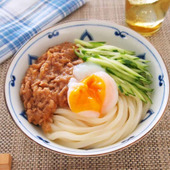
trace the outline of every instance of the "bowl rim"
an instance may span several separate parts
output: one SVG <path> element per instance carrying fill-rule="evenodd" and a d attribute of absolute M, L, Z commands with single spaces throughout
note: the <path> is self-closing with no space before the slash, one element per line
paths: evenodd
<path fill-rule="evenodd" d="M 146 40 L 145 41 L 149 43 L 153 46 L 156 51 L 160 56 L 165 67 L 165 71 L 167 71 L 167 77 L 169 85 L 170 83 L 169 75 L 170 75 L 166 65 L 166 63 L 162 56 L 151 42 L 147 39 L 138 33 L 131 29 L 127 27 L 110 21 L 94 19 L 85 19 L 81 20 L 76 20 L 66 21 L 62 23 L 60 22 L 56 24 L 41 31 L 35 35 L 22 45 L 13 56 L 12 60 L 10 62 L 5 75 L 4 88 L 4 96 L 6 107 L 7 105 L 8 112 L 14 123 L 20 130 L 26 136 L 37 144 L 44 148 L 45 148 L 53 152 L 64 155 L 74 157 L 94 157 L 103 156 L 109 154 L 115 153 L 119 151 L 121 151 L 144 139 L 158 124 L 161 120 L 164 115 L 165 115 L 165 110 L 166 112 L 168 104 L 170 101 L 170 97 L 169 99 L 170 93 L 170 86 L 169 87 L 168 92 L 168 96 L 165 107 L 164 108 L 161 114 L 161 116 L 157 121 L 156 123 L 152 123 L 154 124 L 152 128 L 143 135 L 134 141 L 118 149 L 111 151 L 107 151 L 103 153 L 95 154 L 84 154 L 78 155 L 80 154 L 74 154 L 62 152 L 55 150 L 41 144 L 35 140 L 33 139 L 22 130 L 16 122 L 13 117 L 11 113 L 8 105 L 7 102 L 6 89 L 5 91 L 7 77 L 9 70 L 14 60 L 18 54 L 29 42 L 40 34 L 44 32 L 53 28 L 65 26 L 63 25 L 67 24 L 71 24 L 77 22 L 100 22 L 104 24 L 109 24 L 113 26 L 119 26 L 128 31 L 135 33 L 137 35 L 132 35 L 135 36 L 141 37 Z M 71 149 L 73 148 L 68 148 L 68 147 L 66 148 Z"/>

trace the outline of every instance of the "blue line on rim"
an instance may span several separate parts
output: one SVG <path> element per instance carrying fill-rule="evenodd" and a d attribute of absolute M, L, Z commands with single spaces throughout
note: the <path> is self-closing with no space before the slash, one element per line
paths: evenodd
<path fill-rule="evenodd" d="M 106 25 L 98 24 L 75 24 L 77 25 L 66 26 L 55 30 L 61 30 L 74 27 L 89 26 L 96 26 L 110 28 L 116 30 L 120 31 L 118 30 L 120 29 L 114 28 L 116 27 Z M 144 129 L 141 133 L 134 137 L 133 142 L 137 137 L 138 136 L 139 136 L 151 126 L 153 122 L 159 114 L 160 110 L 161 110 L 163 101 L 165 94 L 165 86 L 164 84 L 162 103 L 161 101 L 161 106 L 158 111 L 151 123 L 147 126 L 148 127 Z M 12 75 L 16 66 L 18 62 L 26 51 L 34 44 L 39 40 L 49 34 L 47 32 L 46 34 L 42 36 L 36 40 L 30 45 L 28 46 L 17 60 L 12 70 L 11 75 Z M 153 53 L 145 44 L 135 37 L 126 32 L 123 33 L 125 33 L 139 42 L 147 48 L 154 57 L 158 64 L 160 68 L 162 74 L 163 74 L 161 66 L 159 62 Z M 10 84 L 9 86 L 9 95 L 10 103 L 14 112 L 14 115 L 15 113 L 17 119 L 20 123 L 25 129 L 27 132 L 37 139 L 36 136 L 35 136 L 27 129 L 25 127 L 20 121 L 13 107 L 11 99 L 10 90 Z M 96 149 L 99 151 L 95 151 L 95 155 L 96 154 L 99 152 L 101 152 L 105 150 L 106 149 Z M 58 147 L 49 144 L 45 144 L 51 146 L 55 148 L 56 148 Z M 62 148 L 63 151 L 67 151 L 71 152 L 69 150 Z M 88 151 L 89 155 L 91 152 L 89 152 L 91 150 L 88 150 Z M 74 150 L 72 150 L 71 153 L 74 153 Z M 120 145 L 116 146 L 117 148 L 120 147 L 118 146 Z M 124 145 L 127 146 L 127 145 L 128 144 Z M 112 148 L 116 147 L 115 146 L 113 147 Z"/>

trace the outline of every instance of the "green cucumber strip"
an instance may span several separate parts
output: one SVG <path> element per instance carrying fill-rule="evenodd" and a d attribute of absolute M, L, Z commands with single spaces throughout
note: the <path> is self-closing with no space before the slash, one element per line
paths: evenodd
<path fill-rule="evenodd" d="M 123 93 L 126 95 L 130 95 L 135 96 L 139 98 L 144 102 L 146 103 L 149 101 L 151 104 L 152 102 L 148 94 L 152 92 L 154 90 L 146 86 L 152 83 L 153 82 L 149 79 L 153 77 L 152 76 L 149 72 L 147 63 L 149 62 L 148 60 L 144 60 L 139 58 L 135 56 L 135 52 L 133 51 L 125 50 L 115 46 L 105 44 L 105 42 L 88 42 L 76 39 L 75 41 L 77 48 L 75 48 L 75 54 L 79 57 L 86 61 L 92 62 L 97 64 L 105 68 L 108 73 L 115 81 L 121 93 Z"/>

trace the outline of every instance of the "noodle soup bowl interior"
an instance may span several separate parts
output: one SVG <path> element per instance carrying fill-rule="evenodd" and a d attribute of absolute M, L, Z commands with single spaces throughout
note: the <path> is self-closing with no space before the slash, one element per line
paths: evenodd
<path fill-rule="evenodd" d="M 31 139 L 42 146 L 54 151 L 74 156 L 93 156 L 100 155 L 123 149 L 138 141 L 143 137 L 158 123 L 164 112 L 168 101 L 169 93 L 169 83 L 168 74 L 164 63 L 160 55 L 154 47 L 143 37 L 134 31 L 122 26 L 116 24 L 103 21 L 93 20 L 87 21 L 76 21 L 57 25 L 43 31 L 36 35 L 21 48 L 15 56 L 7 72 L 5 84 L 5 93 L 6 103 L 12 118 L 18 127 Z M 108 146 L 100 148 L 80 149 L 74 149 L 62 146 L 48 139 L 40 127 L 29 123 L 20 97 L 20 92 L 21 82 L 29 66 L 40 56 L 44 53 L 51 47 L 64 42 L 74 42 L 74 39 L 78 39 L 90 41 L 104 41 L 108 44 L 113 45 L 128 50 L 135 51 L 138 57 L 149 60 L 149 70 L 153 77 L 152 80 L 153 82 L 151 86 L 154 90 L 151 96 L 152 103 L 144 118 L 140 122 L 134 131 L 122 140 Z"/>

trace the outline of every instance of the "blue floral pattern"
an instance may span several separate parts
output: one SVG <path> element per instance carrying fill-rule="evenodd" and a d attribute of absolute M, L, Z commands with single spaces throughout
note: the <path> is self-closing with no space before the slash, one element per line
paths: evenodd
<path fill-rule="evenodd" d="M 130 137 L 120 143 L 125 143 L 132 139 L 133 138 L 135 137 L 133 136 Z"/>
<path fill-rule="evenodd" d="M 140 123 L 144 122 L 146 120 L 152 115 L 154 114 L 154 111 L 151 109 L 149 109 L 146 114 L 145 118 L 143 120 L 142 119 Z"/>
<path fill-rule="evenodd" d="M 49 32 L 48 35 L 49 40 L 50 39 L 59 35 L 59 32 L 56 30 L 52 31 L 54 32 Z"/>
<path fill-rule="evenodd" d="M 29 65 L 31 65 L 35 62 L 33 61 L 36 61 L 38 57 L 36 56 L 35 56 L 28 54 L 28 59 Z"/>
<path fill-rule="evenodd" d="M 161 86 L 165 83 L 164 80 L 164 75 L 162 74 L 163 75 L 159 75 L 158 78 L 159 82 L 159 86 Z"/>
<path fill-rule="evenodd" d="M 11 79 L 10 83 L 13 88 L 15 85 L 16 77 L 13 75 L 11 75 Z"/>
<path fill-rule="evenodd" d="M 20 114 L 24 119 L 28 120 L 25 110 L 23 110 Z"/>
<path fill-rule="evenodd" d="M 146 56 L 145 58 L 146 54 L 147 53 L 145 53 L 137 55 L 138 58 L 145 60 Z"/>
<path fill-rule="evenodd" d="M 86 32 L 83 32 L 80 38 L 82 40 L 83 40 L 87 37 L 90 41 L 94 40 L 93 36 L 86 30 L 84 31 Z"/>
<path fill-rule="evenodd" d="M 39 136 L 36 137 L 41 140 L 45 143 L 50 143 L 50 142 L 46 140 Z"/>
<path fill-rule="evenodd" d="M 117 36 L 121 36 L 119 37 L 124 38 L 127 36 L 124 34 L 129 34 L 123 31 L 119 31 L 118 28 L 115 32 L 116 37 Z"/>

